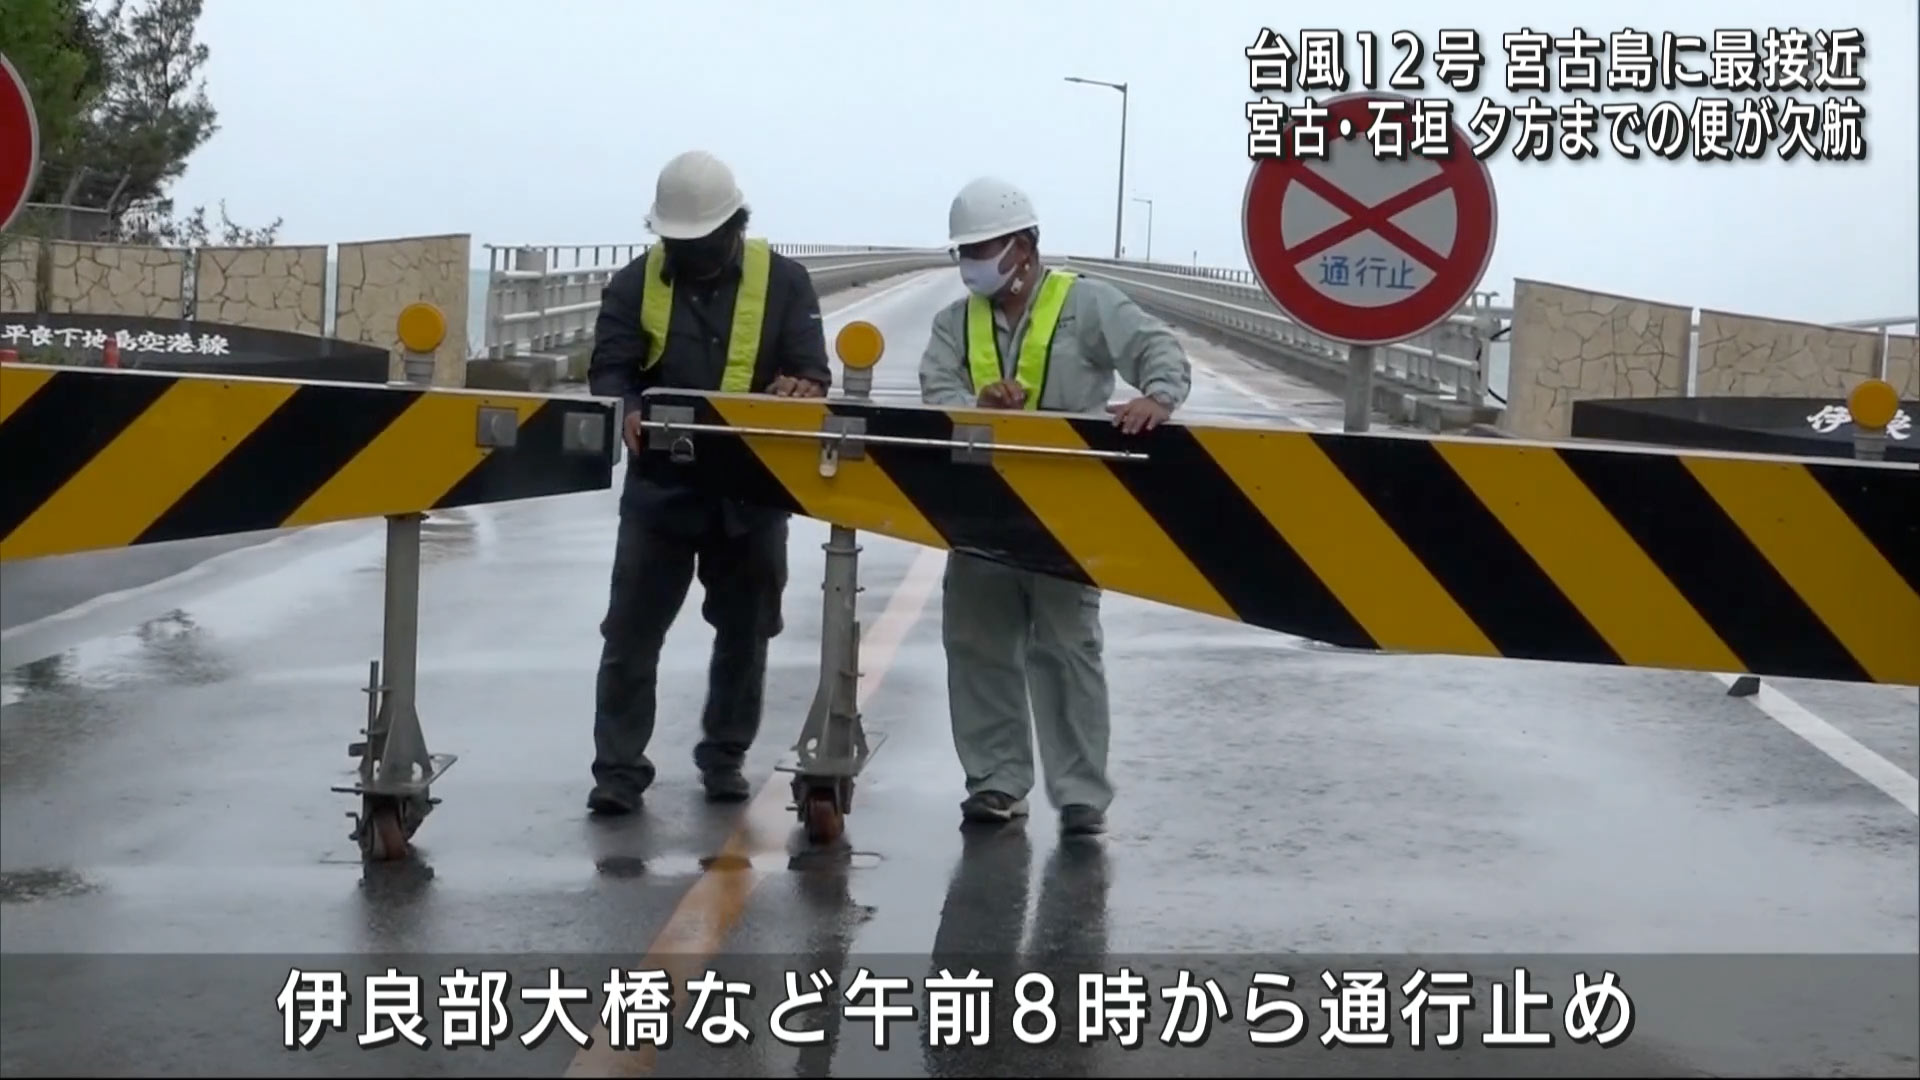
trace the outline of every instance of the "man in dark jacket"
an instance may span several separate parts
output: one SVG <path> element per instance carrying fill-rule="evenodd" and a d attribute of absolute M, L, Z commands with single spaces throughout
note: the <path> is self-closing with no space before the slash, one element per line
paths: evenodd
<path fill-rule="evenodd" d="M 595 395 L 623 397 L 627 408 L 623 435 L 630 451 L 596 685 L 594 786 L 587 803 L 596 814 L 625 814 L 637 809 L 656 772 L 646 753 L 654 730 L 658 655 L 696 574 L 705 590 L 702 614 L 715 631 L 700 741 L 693 754 L 709 799 L 738 802 L 751 793 L 741 768 L 759 728 L 769 640 L 783 629 L 781 602 L 787 578 L 787 514 L 709 496 L 685 485 L 662 455 L 645 453 L 638 394 L 652 387 L 822 397 L 832 381 L 818 297 L 805 267 L 745 235 L 748 209 L 728 167 L 710 155 L 696 150 L 673 159 L 661 172 L 648 225 L 662 240 L 613 276 L 604 291 L 588 379 Z"/>

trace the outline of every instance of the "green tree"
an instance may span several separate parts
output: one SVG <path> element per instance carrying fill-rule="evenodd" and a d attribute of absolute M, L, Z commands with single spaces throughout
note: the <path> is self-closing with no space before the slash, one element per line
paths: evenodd
<path fill-rule="evenodd" d="M 133 243 L 273 243 L 282 221 L 258 229 L 235 225 L 220 208 L 221 227 L 217 242 L 203 206 L 178 216 L 167 189 L 184 171 L 191 155 L 219 130 L 202 71 L 210 51 L 196 36 L 203 0 L 116 0 L 91 8 L 82 0 L 4 0 L 9 14 L 0 46 L 21 70 L 35 98 L 43 129 L 43 163 L 34 201 L 75 204 L 108 212 L 114 238 Z M 20 21 L 11 16 L 17 6 L 29 17 Z M 19 38 L 18 53 L 8 39 Z"/>

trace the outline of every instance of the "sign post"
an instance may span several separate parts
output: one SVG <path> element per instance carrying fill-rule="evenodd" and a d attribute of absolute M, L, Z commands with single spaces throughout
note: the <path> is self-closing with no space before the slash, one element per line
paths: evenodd
<path fill-rule="evenodd" d="M 1490 174 L 1461 127 L 1451 117 L 1423 116 L 1426 107 L 1402 95 L 1369 91 L 1333 98 L 1310 109 L 1292 105 L 1282 135 L 1283 155 L 1255 161 L 1243 200 L 1243 240 L 1252 273 L 1278 309 L 1299 324 L 1350 347 L 1345 430 L 1364 433 L 1369 426 L 1376 347 L 1406 341 L 1445 321 L 1472 295 L 1492 258 L 1498 210 Z M 1425 134 L 1444 118 L 1444 141 Z"/>
<path fill-rule="evenodd" d="M 5 55 L 0 55 L 0 233 L 10 228 L 29 199 L 39 166 L 39 135 L 34 107 L 23 77 Z"/>

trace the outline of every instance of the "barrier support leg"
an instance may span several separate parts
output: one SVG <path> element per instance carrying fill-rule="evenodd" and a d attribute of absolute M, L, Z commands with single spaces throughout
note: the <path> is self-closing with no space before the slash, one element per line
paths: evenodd
<path fill-rule="evenodd" d="M 796 762 L 779 768 L 792 774 L 793 807 L 812 844 L 836 844 L 843 835 L 845 815 L 851 811 L 854 781 L 883 740 L 869 741 L 858 706 L 860 628 L 857 615 L 860 549 L 855 530 L 833 525 L 824 550 L 820 680 L 803 729 L 794 747 Z M 876 327 L 856 322 L 843 329 L 835 344 L 845 366 L 843 387 L 848 400 L 868 400 L 872 381 L 871 368 L 884 348 Z M 836 477 L 842 460 L 863 460 L 863 420 L 828 415 L 822 432 L 838 436 L 821 442 L 819 470 L 823 477 Z"/>
<path fill-rule="evenodd" d="M 858 706 L 860 628 L 856 613 L 859 547 L 854 530 L 834 526 L 825 545 L 820 681 L 799 739 L 794 744 L 796 763 L 782 770 L 792 772 L 793 807 L 813 844 L 829 844 L 841 839 L 845 815 L 851 811 L 854 782 L 872 753 Z"/>
<path fill-rule="evenodd" d="M 368 719 L 364 740 L 349 745 L 349 756 L 359 759 L 359 784 L 334 790 L 361 796 L 361 811 L 347 814 L 356 823 L 351 834 L 367 860 L 382 861 L 404 857 L 414 833 L 439 800 L 431 796 L 430 787 L 457 759 L 455 755 L 429 754 L 418 714 L 416 692 L 421 515 L 411 514 L 386 518 L 385 594 L 382 657 L 370 665 Z"/>
<path fill-rule="evenodd" d="M 350 835 L 367 861 L 403 859 L 418 828 L 439 800 L 431 796 L 431 786 L 458 758 L 454 755 L 429 753 L 416 704 L 422 523 L 426 515 L 413 513 L 386 517 L 382 657 L 370 664 L 365 739 L 348 745 L 348 756 L 358 759 L 358 783 L 332 790 L 361 797 L 361 811 L 346 814 L 355 823 Z M 415 304 L 402 312 L 399 336 L 403 344 L 403 385 L 432 385 L 432 351 L 444 334 L 444 317 L 427 305 Z"/>

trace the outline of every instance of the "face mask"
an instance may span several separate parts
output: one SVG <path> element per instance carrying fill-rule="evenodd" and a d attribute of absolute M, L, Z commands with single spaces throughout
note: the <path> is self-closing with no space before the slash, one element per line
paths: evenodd
<path fill-rule="evenodd" d="M 1018 267 L 1003 272 L 999 267 L 1012 244 L 1010 240 L 1008 245 L 989 257 L 977 259 L 960 258 L 959 263 L 959 272 L 967 288 L 978 295 L 991 298 L 999 293 L 1013 277 Z"/>
<path fill-rule="evenodd" d="M 730 232 L 689 241 L 667 241 L 677 271 L 696 279 L 712 278 L 721 271 L 733 253 L 735 237 Z"/>

